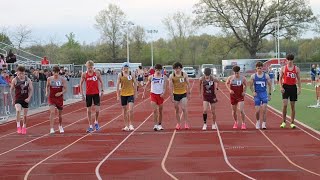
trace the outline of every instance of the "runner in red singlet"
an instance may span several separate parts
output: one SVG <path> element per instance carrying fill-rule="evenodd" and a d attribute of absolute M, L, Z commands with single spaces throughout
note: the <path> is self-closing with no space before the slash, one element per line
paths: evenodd
<path fill-rule="evenodd" d="M 87 71 L 83 73 L 81 78 L 80 85 L 80 93 L 82 94 L 83 100 L 86 99 L 87 115 L 89 126 L 89 127 L 86 132 L 90 133 L 94 131 L 92 123 L 93 124 L 91 116 L 91 111 L 92 101 L 95 106 L 95 123 L 94 121 L 96 131 L 100 129 L 98 122 L 99 113 L 100 109 L 100 100 L 102 97 L 104 91 L 103 88 L 103 82 L 101 78 L 101 75 L 99 71 L 95 71 L 94 66 L 94 61 L 90 60 L 86 62 Z M 82 85 L 83 86 L 84 81 L 86 85 L 86 96 L 84 97 Z M 100 81 L 101 91 L 100 93 L 99 86 Z"/>
<path fill-rule="evenodd" d="M 50 122 L 50 134 L 54 134 L 55 133 L 54 126 L 54 118 L 55 108 L 59 109 L 58 110 L 59 122 L 59 129 L 60 133 L 64 133 L 64 130 L 62 126 L 62 120 L 63 100 L 63 95 L 67 90 L 67 84 L 65 78 L 64 78 L 59 75 L 60 69 L 58 66 L 54 66 L 53 69 L 53 76 L 52 76 L 47 79 L 46 90 L 46 95 L 48 98 L 48 102 L 50 109 L 50 118 L 49 116 Z"/>
<path fill-rule="evenodd" d="M 16 111 L 16 115 L 17 131 L 18 134 L 26 134 L 27 113 L 28 111 L 28 103 L 29 103 L 33 93 L 33 86 L 31 80 L 25 76 L 25 67 L 21 66 L 18 66 L 17 71 L 17 77 L 15 77 L 12 81 L 10 89 L 11 93 L 12 102 L 15 107 Z M 23 117 L 23 124 L 22 129 L 20 125 L 21 118 L 20 114 L 23 107 L 24 114 Z M 12 95 L 14 94 L 16 95 L 13 99 Z"/>
<path fill-rule="evenodd" d="M 246 129 L 245 119 L 244 106 L 244 98 L 246 91 L 247 86 L 247 82 L 245 77 L 240 75 L 240 68 L 239 66 L 235 66 L 233 67 L 234 75 L 229 76 L 226 82 L 226 86 L 230 93 L 230 97 L 232 108 L 232 112 L 234 120 L 235 121 L 234 124 L 233 128 L 236 129 L 238 128 L 237 111 L 237 107 L 239 103 L 239 110 L 240 108 L 242 122 L 241 129 Z"/>
<path fill-rule="evenodd" d="M 290 98 L 291 112 L 291 122 L 290 126 L 291 128 L 295 128 L 296 127 L 294 123 L 295 115 L 295 103 L 297 100 L 298 95 L 301 93 L 300 69 L 296 66 L 293 64 L 294 56 L 295 55 L 289 54 L 288 54 L 286 58 L 287 60 L 287 65 L 281 68 L 280 75 L 280 82 L 279 80 L 280 88 L 282 95 L 283 102 L 282 115 L 283 121 L 280 126 L 281 128 L 285 128 L 286 124 L 287 107 L 288 103 L 288 99 Z M 297 87 L 297 83 L 298 85 L 298 90 Z"/>

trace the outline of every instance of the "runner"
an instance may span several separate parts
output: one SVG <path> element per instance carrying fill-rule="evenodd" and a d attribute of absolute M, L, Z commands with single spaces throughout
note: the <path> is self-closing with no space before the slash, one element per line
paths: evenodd
<path fill-rule="evenodd" d="M 239 106 L 242 122 L 241 129 L 245 130 L 246 128 L 245 120 L 244 105 L 244 97 L 246 92 L 247 86 L 247 82 L 245 77 L 240 75 L 240 67 L 238 66 L 234 66 L 233 69 L 234 75 L 229 76 L 226 82 L 226 86 L 230 93 L 230 99 L 232 107 L 232 113 L 235 123 L 234 121 L 233 129 L 237 129 L 238 128 L 237 109 L 238 104 Z"/>
<path fill-rule="evenodd" d="M 187 105 L 188 99 L 190 99 L 190 88 L 189 80 L 187 74 L 187 73 L 182 71 L 182 65 L 179 61 L 173 64 L 173 67 L 174 71 L 169 77 L 169 82 L 170 92 L 172 92 L 171 97 L 171 101 L 174 103 L 176 116 L 177 123 L 176 126 L 176 130 L 182 129 L 181 128 L 181 121 L 179 113 L 179 106 L 181 103 L 181 108 L 183 112 L 183 117 L 185 121 L 185 129 L 189 129 L 188 117 L 187 110 Z"/>
<path fill-rule="evenodd" d="M 266 119 L 267 105 L 271 98 L 271 81 L 269 75 L 263 72 L 262 70 L 263 66 L 263 62 L 257 62 L 256 65 L 256 73 L 252 75 L 251 76 L 250 83 L 250 88 L 253 94 L 254 98 L 256 114 L 256 129 L 260 129 L 260 112 L 262 107 L 262 121 L 263 119 L 262 125 L 262 129 L 267 129 L 266 126 Z M 267 89 L 268 85 L 269 95 L 268 97 Z"/>
<path fill-rule="evenodd" d="M 32 96 L 33 92 L 33 85 L 30 79 L 26 77 L 25 72 L 25 67 L 21 66 L 17 66 L 17 76 L 12 80 L 10 89 L 11 93 L 12 103 L 15 106 L 16 112 L 17 134 L 26 134 L 27 132 L 26 128 L 27 124 L 27 120 L 28 106 Z M 21 114 L 22 108 L 24 112 L 23 115 L 23 123 L 22 128 L 20 123 L 21 121 Z M 15 94 L 15 97 L 13 97 L 13 94 Z"/>
<path fill-rule="evenodd" d="M 139 88 L 139 87 L 143 87 L 144 83 L 144 72 L 141 65 L 140 67 L 139 65 L 139 69 L 137 71 L 137 81 L 138 79 L 137 92 Z"/>
<path fill-rule="evenodd" d="M 211 110 L 213 123 L 212 124 L 212 128 L 213 130 L 216 129 L 216 121 L 215 104 L 217 101 L 216 95 L 215 93 L 215 89 L 218 89 L 218 86 L 219 80 L 212 76 L 211 73 L 211 69 L 209 68 L 205 68 L 204 71 L 204 76 L 200 77 L 199 82 L 200 80 L 200 90 L 199 94 L 201 98 L 202 95 L 203 103 L 203 118 L 204 124 L 202 130 L 206 130 L 207 128 L 207 114 L 209 106 Z"/>
<path fill-rule="evenodd" d="M 280 82 L 280 88 L 282 95 L 283 102 L 282 115 L 283 121 L 280 126 L 281 128 L 285 128 L 286 124 L 287 107 L 288 103 L 288 99 L 290 98 L 291 112 L 291 122 L 290 126 L 293 130 L 296 127 L 294 123 L 295 115 L 295 102 L 297 101 L 298 97 L 298 96 L 301 92 L 300 70 L 297 66 L 295 66 L 293 62 L 294 60 L 294 55 L 292 54 L 288 54 L 286 58 L 287 60 L 287 65 L 281 68 L 280 75 L 280 79 L 279 84 Z M 297 90 L 297 86 L 298 84 L 298 88 Z"/>
<path fill-rule="evenodd" d="M 121 130 L 126 131 L 132 131 L 134 130 L 134 126 L 132 125 L 133 119 L 133 112 L 134 100 L 137 96 L 137 84 L 135 79 L 135 75 L 130 71 L 129 70 L 129 63 L 125 62 L 123 65 L 122 72 L 118 74 L 117 87 L 117 100 L 119 101 L 121 97 L 121 103 L 123 110 L 123 114 L 125 127 Z M 121 88 L 120 90 L 120 86 L 121 84 Z"/>
<path fill-rule="evenodd" d="M 165 75 L 161 74 L 162 70 L 162 65 L 156 63 L 155 68 L 155 74 L 150 76 L 149 77 L 145 88 L 143 94 L 142 98 L 146 97 L 145 96 L 145 92 L 147 87 L 151 82 L 151 90 L 150 97 L 152 108 L 153 106 L 154 126 L 153 128 L 155 132 L 156 131 L 163 130 L 162 123 L 163 111 L 163 107 L 164 97 L 166 90 L 166 86 L 167 78 Z"/>
<path fill-rule="evenodd" d="M 67 87 L 65 78 L 59 75 L 60 68 L 58 66 L 54 66 L 53 69 L 53 75 L 47 79 L 46 92 L 46 97 L 48 97 L 48 102 L 50 110 L 50 117 L 49 115 L 50 123 L 50 134 L 54 134 L 55 133 L 54 128 L 54 118 L 55 108 L 59 109 L 58 110 L 59 122 L 59 132 L 64 134 L 64 130 L 62 126 L 62 120 L 63 100 L 63 94 L 67 91 Z"/>
<path fill-rule="evenodd" d="M 95 129 L 97 132 L 100 128 L 98 122 L 100 107 L 100 100 L 102 97 L 104 91 L 103 88 L 103 81 L 102 81 L 100 72 L 95 70 L 94 67 L 94 61 L 90 60 L 86 62 L 86 66 L 87 70 L 85 73 L 82 73 L 80 84 L 80 92 L 82 95 L 84 101 L 85 98 L 87 110 L 87 115 L 89 126 L 86 132 L 90 133 L 94 131 L 91 113 L 92 103 L 94 104 L 95 108 L 95 119 L 94 123 Z M 83 89 L 83 85 L 84 81 L 86 85 L 86 94 L 84 98 Z M 99 81 L 101 87 L 99 91 Z"/>
<path fill-rule="evenodd" d="M 268 74 L 270 78 L 271 82 L 272 90 L 275 91 L 275 72 L 276 71 L 272 70 L 271 66 L 269 66 Z"/>

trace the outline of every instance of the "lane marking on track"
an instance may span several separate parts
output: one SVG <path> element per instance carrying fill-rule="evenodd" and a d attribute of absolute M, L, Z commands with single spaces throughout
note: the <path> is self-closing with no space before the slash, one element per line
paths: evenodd
<path fill-rule="evenodd" d="M 303 167 L 298 165 L 292 161 L 291 160 L 273 141 L 260 129 L 257 131 L 260 131 L 261 134 L 274 146 L 287 161 L 298 168 L 304 171 L 308 172 L 317 176 L 320 176 L 320 174 L 317 173 L 307 169 Z M 249 118 L 245 113 L 246 118 L 255 126 L 255 123 L 251 120 L 253 119 Z M 229 100 L 229 98 L 223 91 L 219 91 L 222 92 Z"/>
<path fill-rule="evenodd" d="M 109 153 L 108 154 L 108 155 L 104 157 L 96 167 L 95 170 L 96 178 L 97 176 L 98 180 L 102 180 L 102 178 L 100 174 L 100 168 L 105 161 L 117 150 L 120 146 L 126 142 L 129 137 L 131 137 L 145 122 L 153 115 L 153 111 L 138 127 L 133 130 L 135 131 L 133 131 L 124 139 Z M 170 95 L 164 102 L 165 103 L 169 98 L 170 100 Z M 146 100 L 148 100 L 147 98 Z"/>
<path fill-rule="evenodd" d="M 74 113 L 78 111 L 81 111 L 87 108 L 85 107 L 83 108 L 81 108 L 70 112 L 65 114 L 62 114 L 62 117 L 66 116 L 70 114 Z M 27 129 L 29 129 L 33 127 L 35 127 L 42 124 L 49 122 L 49 120 L 45 120 L 45 121 L 35 124 L 31 126 L 27 127 Z M 16 131 L 0 136 L 0 139 L 4 137 L 6 137 L 13 134 L 16 134 Z M 108 101 L 115 98 L 116 97 L 111 97 L 111 98 L 101 101 L 103 102 Z M 47 114 L 47 110 L 43 112 L 41 112 L 38 114 L 46 112 Z M 54 120 L 57 120 L 58 118 L 59 117 L 55 117 Z M 12 122 L 16 122 L 15 120 Z M 31 114 L 30 116 L 32 116 Z M 29 116 L 28 117 L 29 119 Z"/>
<path fill-rule="evenodd" d="M 29 175 L 30 175 L 31 171 L 36 168 L 36 167 L 52 157 L 56 155 L 70 147 L 86 137 L 92 134 L 93 133 L 89 133 L 85 135 L 75 141 L 71 143 L 67 146 L 60 150 L 56 152 L 44 159 L 39 162 L 32 167 L 28 170 L 24 177 L 24 180 L 27 180 Z M 105 126 L 109 124 L 117 119 L 122 116 L 122 111 L 118 116 L 114 118 L 110 121 L 106 123 L 101 126 L 100 125 L 100 130 Z M 136 107 L 148 100 L 147 98 L 146 100 L 142 101 L 133 107 Z M 115 104 L 108 108 L 110 108 L 114 106 L 119 106 L 119 104 Z M 106 110 L 105 108 L 104 110 Z M 100 111 L 101 113 L 101 110 Z"/>

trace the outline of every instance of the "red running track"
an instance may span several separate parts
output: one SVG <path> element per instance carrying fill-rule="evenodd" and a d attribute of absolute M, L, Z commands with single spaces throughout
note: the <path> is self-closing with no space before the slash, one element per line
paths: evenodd
<path fill-rule="evenodd" d="M 278 113 L 270 110 L 267 115 L 267 130 L 256 130 L 254 125 L 255 121 L 253 101 L 249 97 L 245 99 L 245 109 L 248 130 L 232 130 L 233 122 L 227 89 L 221 83 L 216 106 L 218 130 L 212 130 L 202 131 L 202 101 L 199 97 L 199 81 L 190 81 L 193 85 L 192 96 L 189 102 L 189 118 L 191 126 L 191 130 L 174 130 L 175 124 L 174 106 L 167 97 L 164 106 L 164 112 L 163 125 L 166 130 L 159 132 L 153 132 L 153 123 L 152 110 L 149 100 L 138 98 L 135 103 L 135 116 L 134 124 L 136 128 L 134 132 L 122 132 L 123 122 L 120 103 L 115 101 L 115 93 L 104 96 L 101 106 L 100 125 L 102 130 L 89 134 L 84 133 L 87 127 L 86 112 L 83 102 L 74 104 L 65 108 L 63 119 L 66 134 L 61 135 L 57 133 L 53 136 L 48 136 L 49 129 L 48 112 L 37 114 L 29 117 L 29 124 L 28 135 L 24 136 L 15 134 L 15 123 L 8 123 L 0 127 L 0 179 L 138 179 L 242 179 L 320 179 L 320 160 L 319 156 L 320 142 L 320 135 L 298 125 L 298 129 L 279 129 L 281 118 Z M 209 115 L 208 127 L 211 127 L 211 116 Z"/>

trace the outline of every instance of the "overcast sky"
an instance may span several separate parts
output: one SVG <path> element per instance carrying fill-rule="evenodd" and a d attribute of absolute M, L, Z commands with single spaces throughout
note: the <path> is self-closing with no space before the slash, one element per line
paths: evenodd
<path fill-rule="evenodd" d="M 118 5 L 125 13 L 129 20 L 148 29 L 158 29 L 159 31 L 155 38 L 165 36 L 164 27 L 161 20 L 169 14 L 173 14 L 179 10 L 191 15 L 195 3 L 199 2 L 199 0 L 49 0 L 6 0 L 1 2 L 0 21 L 0 26 L 5 26 L 12 30 L 18 25 L 27 25 L 33 30 L 33 39 L 40 40 L 44 43 L 48 42 L 49 37 L 53 37 L 59 43 L 66 41 L 65 34 L 72 32 L 74 32 L 78 41 L 82 43 L 84 40 L 88 43 L 95 42 L 99 39 L 99 32 L 94 28 L 95 20 L 95 16 L 110 3 Z M 320 0 L 309 0 L 312 8 L 315 14 L 320 14 Z M 214 33 L 213 28 L 208 28 L 202 31 Z M 313 36 L 310 32 L 307 36 Z"/>

